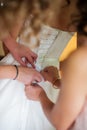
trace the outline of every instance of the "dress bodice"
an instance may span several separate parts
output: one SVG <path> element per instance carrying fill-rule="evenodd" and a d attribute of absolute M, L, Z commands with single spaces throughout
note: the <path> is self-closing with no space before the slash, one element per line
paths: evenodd
<path fill-rule="evenodd" d="M 70 33 L 62 31 L 61 31 L 57 29 L 52 28 L 48 26 L 43 25 L 40 32 L 40 42 L 39 46 L 33 49 L 31 47 L 31 43 L 33 44 L 33 41 L 35 41 L 32 37 L 32 42 L 30 43 L 27 38 L 27 42 L 26 40 L 26 36 L 28 34 L 24 31 L 20 36 L 18 41 L 23 44 L 29 47 L 35 52 L 37 53 L 38 57 L 36 62 L 36 66 L 38 66 L 40 70 L 41 69 L 42 69 L 47 66 L 52 65 L 57 67 L 59 66 L 59 62 L 58 61 L 59 57 L 61 54 L 63 50 L 67 44 L 68 42 L 71 38 L 73 34 L 74 33 Z M 27 31 L 29 32 L 28 28 Z"/>

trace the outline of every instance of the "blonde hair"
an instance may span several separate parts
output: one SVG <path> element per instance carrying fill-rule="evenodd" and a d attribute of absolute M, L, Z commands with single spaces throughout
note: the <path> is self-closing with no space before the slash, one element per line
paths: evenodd
<path fill-rule="evenodd" d="M 1 38 L 8 33 L 8 31 L 12 30 L 10 29 L 14 27 L 14 25 L 22 19 L 26 19 L 28 17 L 30 20 L 31 21 L 29 25 L 32 29 L 34 34 L 37 34 L 39 32 L 41 25 L 42 21 L 45 22 L 46 20 L 46 12 L 44 16 L 44 11 L 45 13 L 47 9 L 48 12 L 50 5 L 50 0 L 2 0 L 2 2 L 0 2 L 0 38 Z M 23 27 L 22 30 L 23 32 Z"/>

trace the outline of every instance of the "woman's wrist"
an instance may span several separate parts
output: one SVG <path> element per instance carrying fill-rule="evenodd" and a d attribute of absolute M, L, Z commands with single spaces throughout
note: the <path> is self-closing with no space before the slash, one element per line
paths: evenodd
<path fill-rule="evenodd" d="M 1 64 L 0 69 L 0 79 L 14 79 L 16 76 L 16 80 L 18 76 L 18 73 L 15 67 L 13 66 L 15 65 L 4 65 L 2 66 Z"/>
<path fill-rule="evenodd" d="M 7 34 L 9 35 L 2 40 L 5 45 L 9 50 L 9 51 L 13 51 L 17 46 L 18 44 L 14 38 L 9 34 Z"/>

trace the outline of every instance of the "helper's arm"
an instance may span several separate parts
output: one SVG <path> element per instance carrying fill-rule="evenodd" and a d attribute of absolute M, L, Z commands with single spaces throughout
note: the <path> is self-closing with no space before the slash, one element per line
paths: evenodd
<path fill-rule="evenodd" d="M 44 112 L 50 122 L 55 126 L 57 130 L 67 130 L 76 119 L 81 111 L 83 107 L 86 98 L 87 92 L 87 79 L 86 81 L 87 73 L 87 59 L 86 61 L 87 55 L 87 48 L 85 47 L 86 48 L 79 49 L 70 55 L 62 69 L 62 73 L 61 86 L 60 93 L 58 98 L 56 102 L 56 104 L 53 104 L 48 98 L 43 89 L 36 85 L 37 86 L 27 86 L 28 90 L 27 96 L 29 99 L 38 100 L 39 100 L 42 106 Z"/>

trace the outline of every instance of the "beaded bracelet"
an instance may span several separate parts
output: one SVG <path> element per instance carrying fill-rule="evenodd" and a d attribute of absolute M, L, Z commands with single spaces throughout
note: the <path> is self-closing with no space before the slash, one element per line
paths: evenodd
<path fill-rule="evenodd" d="M 56 89 L 58 89 L 58 86 L 55 86 L 56 81 L 61 79 L 61 71 L 59 69 L 58 74 L 57 78 L 53 81 L 53 87 Z"/>
<path fill-rule="evenodd" d="M 18 74 L 18 66 L 16 65 L 13 66 L 16 68 L 16 75 L 14 79 L 12 80 L 15 80 L 17 78 Z"/>
<path fill-rule="evenodd" d="M 59 79 L 58 78 L 54 80 L 53 84 L 53 88 L 58 89 L 58 88 L 59 87 L 55 86 L 55 82 Z"/>
<path fill-rule="evenodd" d="M 58 78 L 53 81 L 53 86 L 55 83 L 58 79 Z"/>

